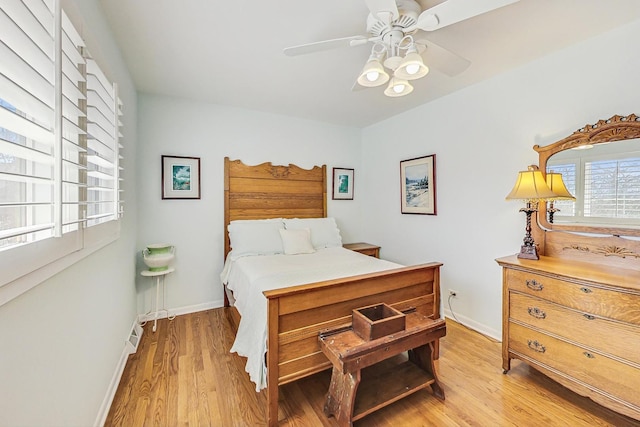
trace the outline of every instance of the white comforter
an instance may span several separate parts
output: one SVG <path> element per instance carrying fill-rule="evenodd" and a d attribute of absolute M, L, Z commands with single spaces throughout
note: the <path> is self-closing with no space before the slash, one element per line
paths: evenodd
<path fill-rule="evenodd" d="M 265 362 L 266 344 L 267 304 L 263 291 L 343 277 L 397 268 L 402 265 L 364 255 L 339 247 L 320 249 L 314 254 L 253 256 L 236 257 L 229 253 L 220 279 L 234 292 L 235 306 L 241 315 L 241 320 L 236 338 L 231 351 L 248 358 L 245 369 L 256 386 L 256 392 L 266 387 L 266 367 Z"/>

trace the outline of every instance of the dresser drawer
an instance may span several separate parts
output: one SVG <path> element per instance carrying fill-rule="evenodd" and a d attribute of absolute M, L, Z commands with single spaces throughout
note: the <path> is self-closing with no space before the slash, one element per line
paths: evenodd
<path fill-rule="evenodd" d="M 615 321 L 585 313 L 569 309 L 551 302 L 524 294 L 513 292 L 509 295 L 510 313 L 510 318 L 538 328 L 612 355 L 640 364 L 640 326 Z"/>
<path fill-rule="evenodd" d="M 522 354 L 584 383 L 589 384 L 598 389 L 614 392 L 617 397 L 634 405 L 640 410 L 640 393 L 638 393 L 638 384 L 640 384 L 640 369 L 633 367 L 599 354 L 590 352 L 580 347 L 535 331 L 514 323 L 509 323 L 509 350 Z"/>
<path fill-rule="evenodd" d="M 640 294 L 635 294 L 569 282 L 533 273 L 508 269 L 506 273 L 506 282 L 511 290 L 515 290 L 582 311 L 591 314 L 640 325 Z"/>

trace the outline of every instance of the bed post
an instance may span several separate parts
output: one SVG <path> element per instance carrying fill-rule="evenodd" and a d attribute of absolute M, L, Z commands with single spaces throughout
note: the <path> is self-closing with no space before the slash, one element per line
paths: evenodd
<path fill-rule="evenodd" d="M 229 157 L 225 157 L 224 160 L 224 225 L 223 229 L 224 235 L 224 258 L 223 262 L 226 262 L 226 258 L 230 250 L 230 243 L 227 229 L 229 222 L 230 218 L 229 207 L 229 191 L 230 187 L 229 182 L 229 164 L 230 160 Z M 226 286 L 223 285 L 223 289 L 224 307 L 229 307 L 230 305 L 229 299 L 227 295 L 227 291 Z"/>
<path fill-rule="evenodd" d="M 326 172 L 327 174 L 327 169 L 326 165 L 322 165 L 322 172 L 323 180 L 322 184 L 323 188 L 323 214 L 322 216 L 326 218 L 327 216 L 327 179 Z"/>
<path fill-rule="evenodd" d="M 278 426 L 278 411 L 279 389 L 279 298 L 274 299 L 268 298 L 267 303 L 268 316 L 267 325 L 268 336 L 267 339 L 267 422 L 270 427 Z"/>

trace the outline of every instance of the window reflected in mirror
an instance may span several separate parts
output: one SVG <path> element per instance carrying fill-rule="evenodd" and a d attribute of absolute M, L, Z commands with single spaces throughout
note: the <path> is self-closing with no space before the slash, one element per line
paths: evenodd
<path fill-rule="evenodd" d="M 555 211 L 551 222 L 558 224 L 573 224 L 577 223 L 590 224 L 640 226 L 640 140 L 635 139 L 609 143 L 583 146 L 559 152 L 548 158 L 546 172 L 560 173 L 568 191 L 576 197 L 576 201 L 566 200 L 558 200 L 554 202 Z"/>

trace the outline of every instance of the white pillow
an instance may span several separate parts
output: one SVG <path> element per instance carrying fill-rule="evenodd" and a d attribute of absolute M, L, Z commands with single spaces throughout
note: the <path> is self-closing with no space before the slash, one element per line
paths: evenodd
<path fill-rule="evenodd" d="M 335 219 L 330 217 L 331 218 L 285 219 L 284 218 L 285 228 L 289 230 L 307 228 L 310 230 L 312 244 L 315 249 L 319 249 L 333 247 L 338 247 L 342 246 L 342 239 L 338 228 Z"/>
<path fill-rule="evenodd" d="M 311 235 L 308 228 L 301 229 L 295 229 L 291 230 L 281 229 L 279 231 L 282 241 L 284 253 L 288 255 L 303 254 L 314 253 L 315 251 L 311 241 Z"/>
<path fill-rule="evenodd" d="M 235 256 L 248 255 L 270 255 L 283 253 L 282 240 L 278 230 L 284 229 L 284 224 L 282 218 L 258 220 L 239 220 L 231 221 L 228 226 L 228 230 L 230 241 L 230 245 Z"/>

